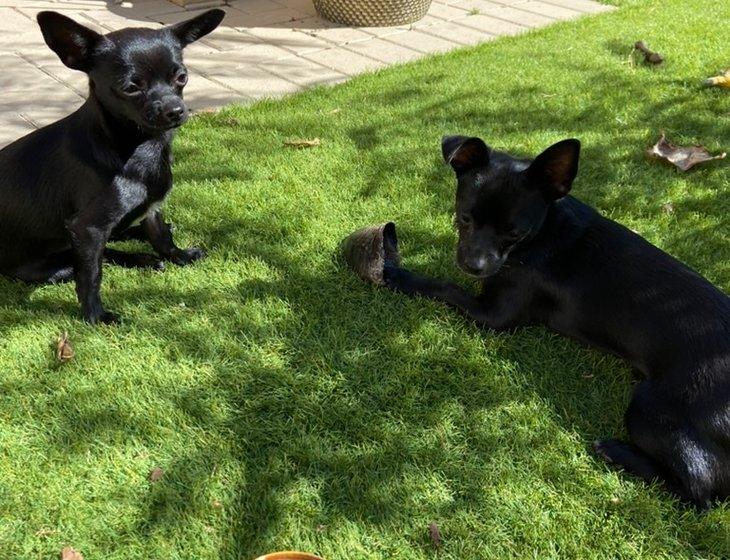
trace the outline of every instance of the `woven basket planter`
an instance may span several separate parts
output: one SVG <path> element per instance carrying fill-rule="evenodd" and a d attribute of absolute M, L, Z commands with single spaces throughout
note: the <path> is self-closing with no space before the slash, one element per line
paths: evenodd
<path fill-rule="evenodd" d="M 315 8 L 320 15 L 328 20 L 347 25 L 356 26 L 370 26 L 375 27 L 400 25 L 414 22 L 424 17 L 429 9 L 432 0 L 313 0 Z"/>

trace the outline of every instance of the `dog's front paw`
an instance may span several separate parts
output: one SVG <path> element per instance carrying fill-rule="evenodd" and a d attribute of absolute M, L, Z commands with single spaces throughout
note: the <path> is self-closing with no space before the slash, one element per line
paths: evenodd
<path fill-rule="evenodd" d="M 611 464 L 616 463 L 615 455 L 625 450 L 627 445 L 617 440 L 611 439 L 604 440 L 595 440 L 592 446 L 595 454 L 607 463 Z"/>
<path fill-rule="evenodd" d="M 416 295 L 417 293 L 412 278 L 412 273 L 405 269 L 397 266 L 386 264 L 383 270 L 383 279 L 385 287 L 386 287 L 394 291 L 409 295 Z"/>
<path fill-rule="evenodd" d="M 185 249 L 178 249 L 173 252 L 170 259 L 175 265 L 183 266 L 204 258 L 206 256 L 204 251 L 200 248 L 196 247 Z"/>

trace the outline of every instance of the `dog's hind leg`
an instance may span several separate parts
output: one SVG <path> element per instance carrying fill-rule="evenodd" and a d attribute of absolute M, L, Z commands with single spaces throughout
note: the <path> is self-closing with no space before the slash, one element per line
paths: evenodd
<path fill-rule="evenodd" d="M 717 460 L 710 447 L 702 442 L 700 437 L 686 419 L 678 417 L 674 409 L 655 398 L 650 380 L 638 385 L 625 417 L 626 424 L 632 443 L 625 443 L 615 440 L 596 441 L 594 448 L 600 457 L 649 482 L 660 481 L 684 502 L 689 502 L 702 509 L 708 508 L 715 494 L 715 476 Z"/>
<path fill-rule="evenodd" d="M 140 224 L 129 227 L 126 229 L 112 235 L 110 239 L 112 241 L 124 241 L 133 240 L 146 242 L 148 241 L 148 237 L 147 233 Z"/>
<path fill-rule="evenodd" d="M 71 281 L 73 278 L 73 261 L 71 251 L 61 251 L 18 266 L 7 272 L 7 275 L 18 280 L 31 284 L 56 284 Z"/>
<path fill-rule="evenodd" d="M 106 262 L 127 268 L 144 268 L 158 270 L 164 270 L 164 262 L 154 255 L 145 253 L 134 253 L 121 251 L 109 248 L 104 249 L 103 257 Z"/>

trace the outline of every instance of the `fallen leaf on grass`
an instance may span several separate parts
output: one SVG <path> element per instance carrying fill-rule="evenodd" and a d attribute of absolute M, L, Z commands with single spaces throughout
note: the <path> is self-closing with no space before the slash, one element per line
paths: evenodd
<path fill-rule="evenodd" d="M 665 214 L 670 215 L 674 213 L 674 208 L 673 203 L 669 202 L 662 205 L 662 209 Z"/>
<path fill-rule="evenodd" d="M 718 75 L 707 79 L 704 82 L 705 85 L 712 86 L 719 86 L 727 88 L 730 88 L 730 69 L 727 69 Z"/>
<path fill-rule="evenodd" d="M 318 137 L 313 139 L 290 139 L 285 141 L 284 144 L 285 146 L 295 148 L 309 148 L 318 146 L 322 143 Z"/>
<path fill-rule="evenodd" d="M 657 52 L 651 51 L 647 46 L 644 41 L 637 41 L 634 45 L 635 49 L 642 52 L 644 55 L 644 59 L 646 63 L 658 65 L 664 61 L 664 57 Z"/>
<path fill-rule="evenodd" d="M 71 547 L 64 547 L 61 552 L 61 560 L 84 560 L 82 554 Z"/>
<path fill-rule="evenodd" d="M 163 469 L 159 467 L 155 467 L 150 473 L 149 476 L 149 480 L 152 484 L 153 483 L 159 482 L 162 478 L 164 474 L 164 473 Z"/>
<path fill-rule="evenodd" d="M 676 146 L 667 141 L 664 133 L 662 133 L 660 138 L 655 145 L 648 149 L 647 153 L 651 157 L 666 161 L 685 171 L 700 163 L 717 159 L 722 159 L 726 157 L 726 153 L 712 156 L 704 146 Z"/>
<path fill-rule="evenodd" d="M 434 548 L 440 548 L 442 540 L 439 527 L 434 521 L 430 522 L 428 527 L 429 531 L 429 535 Z"/>
<path fill-rule="evenodd" d="M 56 356 L 59 361 L 64 362 L 71 360 L 75 355 L 75 353 L 70 343 L 68 334 L 69 333 L 65 332 L 59 336 L 56 345 Z"/>

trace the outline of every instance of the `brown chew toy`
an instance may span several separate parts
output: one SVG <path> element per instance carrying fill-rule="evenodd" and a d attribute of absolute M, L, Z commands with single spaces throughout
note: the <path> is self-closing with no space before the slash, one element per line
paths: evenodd
<path fill-rule="evenodd" d="M 634 48 L 640 51 L 644 54 L 645 62 L 652 64 L 661 64 L 665 58 L 662 55 L 649 49 L 644 41 L 637 41 L 634 46 Z"/>
<path fill-rule="evenodd" d="M 400 266 L 400 257 L 395 226 L 393 222 L 367 227 L 356 231 L 343 240 L 341 247 L 343 255 L 347 263 L 358 276 L 365 281 L 380 285 L 384 284 L 383 272 L 386 264 Z"/>

